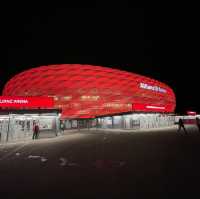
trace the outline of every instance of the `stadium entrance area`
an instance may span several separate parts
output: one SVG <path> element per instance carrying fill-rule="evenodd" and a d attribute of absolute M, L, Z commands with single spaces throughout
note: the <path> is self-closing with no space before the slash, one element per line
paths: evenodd
<path fill-rule="evenodd" d="M 33 133 L 33 123 L 34 121 L 38 123 L 40 132 L 39 133 L 39 137 L 52 136 L 50 137 L 55 136 L 59 134 L 59 112 L 56 110 L 11 110 L 1 110 L 0 113 L 0 143 L 12 142 L 19 141 L 23 141 L 32 139 Z"/>

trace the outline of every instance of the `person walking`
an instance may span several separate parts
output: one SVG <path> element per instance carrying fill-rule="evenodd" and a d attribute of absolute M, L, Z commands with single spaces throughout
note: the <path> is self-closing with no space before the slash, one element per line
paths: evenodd
<path fill-rule="evenodd" d="M 34 120 L 33 125 L 33 139 L 38 139 L 39 133 L 39 126 Z"/>
<path fill-rule="evenodd" d="M 60 121 L 60 128 L 62 132 L 63 133 L 64 133 L 65 127 L 64 122 L 62 121 Z"/>
<path fill-rule="evenodd" d="M 181 129 L 182 127 L 186 135 L 188 134 L 185 128 L 183 120 L 180 118 L 178 122 L 178 126 L 179 126 L 178 131 L 178 133 Z"/>
<path fill-rule="evenodd" d="M 199 131 L 200 133 L 200 120 L 197 116 L 196 118 L 196 124 Z"/>

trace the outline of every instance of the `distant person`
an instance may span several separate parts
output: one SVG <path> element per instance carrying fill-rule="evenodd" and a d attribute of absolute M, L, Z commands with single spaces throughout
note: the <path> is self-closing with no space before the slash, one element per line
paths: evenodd
<path fill-rule="evenodd" d="M 196 119 L 196 124 L 198 128 L 198 129 L 200 133 L 200 120 L 197 116 Z"/>
<path fill-rule="evenodd" d="M 33 139 L 38 139 L 39 135 L 39 126 L 34 120 L 33 125 Z"/>
<path fill-rule="evenodd" d="M 184 131 L 187 136 L 187 131 L 186 130 L 182 119 L 180 118 L 178 122 L 178 126 L 179 126 L 178 131 L 178 133 L 181 129 L 182 127 Z"/>
<path fill-rule="evenodd" d="M 61 120 L 60 127 L 61 131 L 64 132 L 65 127 L 63 122 Z"/>

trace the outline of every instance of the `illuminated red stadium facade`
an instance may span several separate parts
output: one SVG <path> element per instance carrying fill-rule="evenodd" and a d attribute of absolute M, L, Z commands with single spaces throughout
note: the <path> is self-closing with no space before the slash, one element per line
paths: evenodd
<path fill-rule="evenodd" d="M 158 81 L 136 74 L 120 70 L 97 66 L 73 64 L 65 64 L 61 65 L 57 65 L 43 66 L 27 70 L 13 77 L 5 86 L 3 92 L 3 96 L 46 96 L 53 97 L 54 101 L 54 108 L 58 108 L 62 110 L 62 118 L 91 118 L 99 116 L 125 113 L 130 112 L 159 112 L 170 113 L 174 112 L 175 106 L 176 104 L 174 92 L 169 86 Z"/>

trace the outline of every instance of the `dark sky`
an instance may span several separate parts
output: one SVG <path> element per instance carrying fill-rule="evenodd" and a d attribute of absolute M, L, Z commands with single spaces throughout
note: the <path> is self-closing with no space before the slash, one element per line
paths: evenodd
<path fill-rule="evenodd" d="M 159 9 L 152 7 L 134 7 L 130 5 L 103 5 L 97 4 L 86 6 L 40 5 L 15 5 L 11 4 L 1 8 L 1 38 L 0 85 L 1 91 L 6 81 L 14 75 L 26 69 L 43 65 L 65 63 L 78 63 L 99 65 L 121 69 L 134 72 L 154 78 L 168 84 L 175 91 L 177 99 L 177 112 L 184 112 L 187 110 L 195 110 L 200 111 L 200 97 L 198 96 L 199 86 L 198 82 L 199 46 L 199 18 L 197 10 L 191 9 L 186 6 L 183 8 L 168 8 L 162 5 Z"/>

